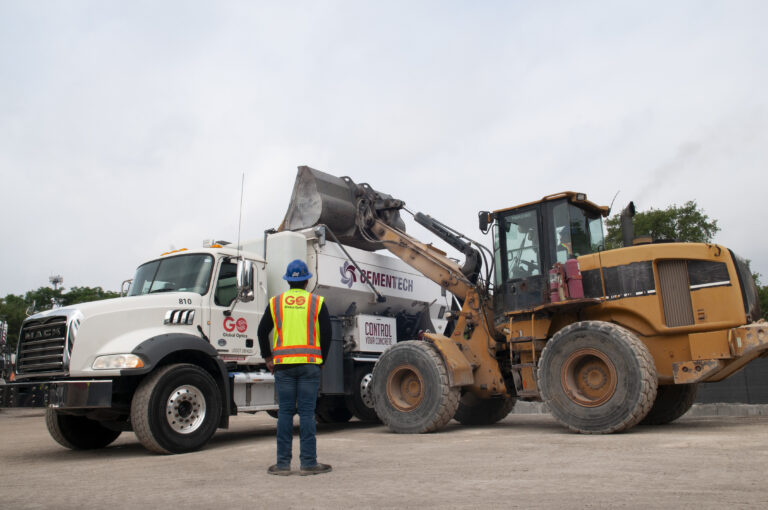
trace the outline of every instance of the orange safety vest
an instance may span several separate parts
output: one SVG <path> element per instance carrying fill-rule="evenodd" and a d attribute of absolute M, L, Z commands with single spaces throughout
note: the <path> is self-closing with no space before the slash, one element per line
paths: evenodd
<path fill-rule="evenodd" d="M 302 289 L 291 289 L 286 292 L 270 299 L 270 312 L 273 320 L 274 330 L 272 346 L 273 360 L 275 364 L 319 364 L 323 362 L 320 344 L 318 314 L 325 298 L 312 294 Z"/>

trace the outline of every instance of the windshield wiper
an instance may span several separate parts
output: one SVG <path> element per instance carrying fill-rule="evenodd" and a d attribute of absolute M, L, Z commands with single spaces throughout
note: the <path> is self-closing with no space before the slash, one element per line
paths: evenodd
<path fill-rule="evenodd" d="M 164 288 L 152 290 L 148 293 L 157 293 L 174 291 L 175 289 L 173 288 L 168 287 Z"/>

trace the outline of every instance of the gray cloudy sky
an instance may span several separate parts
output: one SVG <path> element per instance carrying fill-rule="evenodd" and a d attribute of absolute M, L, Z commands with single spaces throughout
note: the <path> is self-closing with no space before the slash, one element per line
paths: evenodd
<path fill-rule="evenodd" d="M 619 189 L 615 211 L 632 199 L 641 210 L 694 200 L 723 228 L 715 239 L 748 258 L 768 281 L 768 237 L 762 224 L 768 152 L 768 2 L 760 1 L 386 1 L 253 2 L 249 1 L 0 1 L 0 297 L 47 285 L 50 274 L 62 274 L 65 286 L 98 286 L 115 291 L 141 261 L 174 248 L 199 246 L 203 238 L 236 239 L 241 175 L 245 173 L 244 240 L 278 224 L 285 212 L 297 166 L 302 164 L 371 184 L 477 238 L 476 211 L 511 206 L 566 189 L 585 191 L 593 201 L 608 204 Z"/>

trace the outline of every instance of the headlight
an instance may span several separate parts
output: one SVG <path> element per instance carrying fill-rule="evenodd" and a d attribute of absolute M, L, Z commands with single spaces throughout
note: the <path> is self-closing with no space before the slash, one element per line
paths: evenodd
<path fill-rule="evenodd" d="M 97 370 L 122 369 L 140 368 L 144 367 L 143 361 L 139 356 L 132 354 L 118 354 L 116 355 L 110 355 L 100 356 L 96 358 L 92 365 L 92 369 Z"/>

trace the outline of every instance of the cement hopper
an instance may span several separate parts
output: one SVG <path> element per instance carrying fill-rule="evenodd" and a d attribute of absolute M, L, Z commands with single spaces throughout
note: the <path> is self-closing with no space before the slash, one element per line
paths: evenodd
<path fill-rule="evenodd" d="M 384 247 L 380 243 L 367 241 L 358 228 L 358 202 L 363 199 L 374 204 L 379 218 L 392 227 L 405 231 L 405 225 L 398 211 L 405 204 L 387 195 L 376 191 L 366 184 L 357 185 L 348 177 L 337 177 L 306 166 L 299 166 L 297 175 L 287 212 L 279 230 L 297 230 L 323 224 L 329 228 L 342 244 L 348 245 L 368 251 L 375 251 Z"/>

